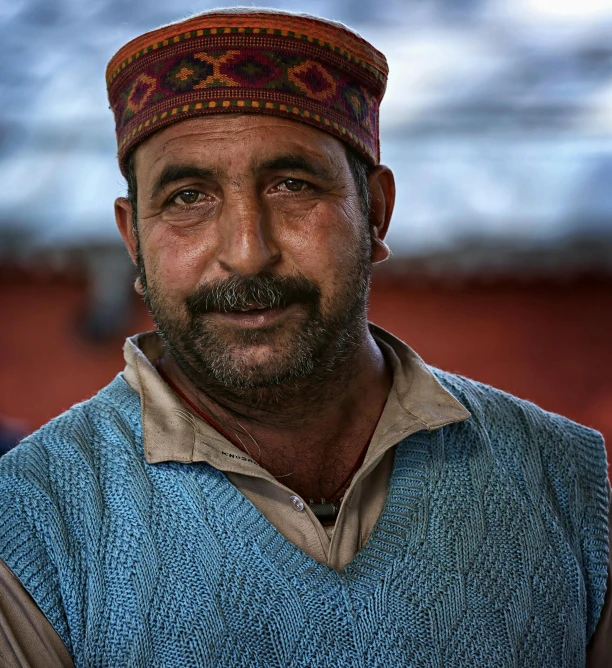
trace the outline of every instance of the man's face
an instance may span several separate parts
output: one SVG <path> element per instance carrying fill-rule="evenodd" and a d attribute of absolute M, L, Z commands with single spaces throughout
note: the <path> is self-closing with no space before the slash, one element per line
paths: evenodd
<path fill-rule="evenodd" d="M 329 135 L 301 123 L 268 116 L 248 115 L 217 116 L 181 121 L 157 133 L 136 149 L 135 168 L 138 190 L 139 268 L 149 309 L 176 360 L 195 383 L 211 377 L 223 386 L 242 389 L 277 386 L 333 368 L 347 358 L 364 332 L 371 261 L 370 233 L 343 144 Z"/>

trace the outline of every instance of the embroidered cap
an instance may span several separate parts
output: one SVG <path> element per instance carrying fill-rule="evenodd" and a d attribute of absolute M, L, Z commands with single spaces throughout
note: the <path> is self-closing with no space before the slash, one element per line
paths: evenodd
<path fill-rule="evenodd" d="M 224 113 L 265 113 L 304 122 L 333 135 L 350 145 L 371 164 L 379 163 L 379 105 L 385 91 L 388 69 L 385 57 L 364 39 L 342 25 L 313 17 L 285 12 L 239 9 L 208 12 L 149 32 L 134 39 L 120 49 L 110 61 L 106 73 L 109 100 L 115 116 L 119 164 L 125 175 L 128 156 L 135 146 L 153 133 L 175 122 L 202 115 Z"/>

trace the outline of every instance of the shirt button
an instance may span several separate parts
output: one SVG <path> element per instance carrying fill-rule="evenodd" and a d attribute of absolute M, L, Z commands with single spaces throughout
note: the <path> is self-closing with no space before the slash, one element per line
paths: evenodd
<path fill-rule="evenodd" d="M 290 501 L 296 511 L 300 512 L 304 512 L 305 505 L 302 499 L 295 495 L 290 496 Z"/>

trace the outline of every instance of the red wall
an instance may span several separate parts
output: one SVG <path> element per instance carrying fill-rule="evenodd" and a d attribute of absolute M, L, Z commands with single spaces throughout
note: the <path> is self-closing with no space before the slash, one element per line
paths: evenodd
<path fill-rule="evenodd" d="M 592 279 L 566 283 L 515 283 L 449 285 L 409 283 L 378 278 L 373 288 L 371 319 L 408 342 L 428 363 L 484 381 L 601 430 L 612 444 L 612 278 Z M 0 312 L 3 316 L 0 331 L 0 414 L 24 420 L 32 430 L 77 401 L 87 398 L 122 369 L 121 339 L 103 346 L 88 343 L 79 336 L 77 323 L 87 299 L 85 286 L 75 281 L 42 281 L 0 277 Z M 130 331 L 141 331 L 151 326 L 143 307 L 136 300 Z"/>

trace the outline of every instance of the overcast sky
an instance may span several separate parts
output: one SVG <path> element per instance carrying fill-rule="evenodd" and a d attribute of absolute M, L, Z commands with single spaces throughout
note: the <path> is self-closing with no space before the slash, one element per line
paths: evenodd
<path fill-rule="evenodd" d="M 349 23 L 386 54 L 391 68 L 388 89 L 381 112 L 382 158 L 396 171 L 399 197 L 390 240 L 397 254 L 417 254 L 475 238 L 509 239 L 540 243 L 587 231 L 606 236 L 612 232 L 612 0 L 463 0 L 326 2 L 311 0 L 308 11 Z M 104 69 L 113 52 L 135 35 L 195 11 L 233 3 L 153 2 L 146 0 L 0 0 L 0 21 L 4 27 L 0 48 L 0 235 L 22 235 L 24 244 L 81 244 L 89 240 L 118 240 L 112 217 L 112 201 L 125 187 L 115 163 L 114 127 L 105 92 Z M 267 2 L 269 6 L 300 10 L 303 2 Z"/>

